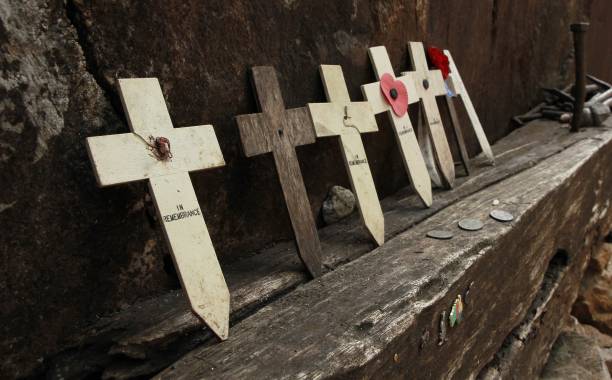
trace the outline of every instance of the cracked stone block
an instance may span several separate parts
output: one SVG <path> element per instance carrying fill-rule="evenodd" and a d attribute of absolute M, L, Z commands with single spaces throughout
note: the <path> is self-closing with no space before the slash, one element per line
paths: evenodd
<path fill-rule="evenodd" d="M 564 379 L 589 380 L 608 380 L 611 378 L 606 365 L 599 348 L 594 340 L 588 337 L 572 332 L 562 332 L 556 342 L 552 349 L 547 363 L 541 375 L 541 380 L 560 380 Z"/>

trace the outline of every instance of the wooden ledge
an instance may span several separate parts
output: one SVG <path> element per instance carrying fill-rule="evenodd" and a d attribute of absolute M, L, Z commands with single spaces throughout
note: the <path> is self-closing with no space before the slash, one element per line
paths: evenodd
<path fill-rule="evenodd" d="M 582 133 L 582 138 L 534 167 L 493 185 L 459 201 L 390 240 L 383 246 L 290 293 L 235 325 L 229 340 L 220 344 L 197 348 L 160 374 L 159 378 L 401 378 L 466 378 L 477 375 L 502 347 L 505 340 L 526 317 L 529 310 L 538 309 L 537 297 L 543 295 L 542 305 L 548 305 L 556 289 L 569 286 L 563 280 L 571 273 L 581 274 L 589 252 L 583 248 L 585 239 L 604 225 L 608 228 L 611 220 L 609 209 L 612 192 L 612 130 L 608 127 Z M 465 320 L 455 328 L 446 327 L 446 334 L 440 328 L 440 317 L 447 318 L 453 301 L 460 294 L 466 298 Z M 475 233 L 460 231 L 455 227 L 458 220 L 465 217 L 477 217 L 486 223 L 484 229 Z M 515 220 L 507 225 L 488 218 L 494 199 L 501 201 L 499 207 L 514 214 Z M 441 227 L 453 229 L 456 237 L 449 241 L 437 241 L 424 237 L 427 231 Z M 550 286 L 546 286 L 546 273 L 557 273 Z M 566 258 L 552 260 L 560 249 Z M 551 344 L 557 334 L 549 334 L 547 344 Z M 548 310 L 545 314 L 555 314 L 560 310 Z M 566 312 L 571 303 L 562 305 Z M 544 355 L 539 358 L 540 364 L 546 360 Z M 580 285 L 574 282 L 572 292 Z"/>
<path fill-rule="evenodd" d="M 519 197 L 521 192 L 531 195 L 526 204 L 503 203 L 499 206 L 507 208 L 518 216 L 528 212 L 541 194 L 552 191 L 569 179 L 546 175 L 545 179 L 557 178 L 556 182 L 541 183 L 537 194 L 531 188 L 516 188 L 517 180 L 564 157 L 558 165 L 568 164 L 567 151 L 579 154 L 583 163 L 608 144 L 610 132 L 608 128 L 592 129 L 573 135 L 554 123 L 540 122 L 521 128 L 494 145 L 497 167 L 484 166 L 481 159 L 473 160 L 473 175 L 458 179 L 455 190 L 436 193 L 433 208 L 423 209 L 416 197 L 405 190 L 382 201 L 385 214 L 387 244 L 375 251 L 356 217 L 320 230 L 325 265 L 329 273 L 318 280 L 310 282 L 290 242 L 278 244 L 224 268 L 232 299 L 232 328 L 229 341 L 219 345 L 191 312 L 179 291 L 135 305 L 118 314 L 100 320 L 70 342 L 70 348 L 49 359 L 49 375 L 68 377 L 72 374 L 101 373 L 103 377 L 126 378 L 151 375 L 168 366 L 195 347 L 201 346 L 175 365 L 176 370 L 165 370 L 164 376 L 208 375 L 193 358 L 198 357 L 220 369 L 216 359 L 227 356 L 228 365 L 239 357 L 225 354 L 241 345 L 254 350 L 244 357 L 254 357 L 252 364 L 240 362 L 245 371 L 256 368 L 262 351 L 240 340 L 267 338 L 257 344 L 301 345 L 309 343 L 298 340 L 286 342 L 277 335 L 288 329 L 303 332 L 301 339 L 309 339 L 310 318 L 329 324 L 330 334 L 349 334 L 367 347 L 373 343 L 366 338 L 383 325 L 383 310 L 370 310 L 369 318 L 363 319 L 362 330 L 349 327 L 335 331 L 348 323 L 342 315 L 329 316 L 336 308 L 324 310 L 325 298 L 313 300 L 314 294 L 341 297 L 343 293 L 358 290 L 362 295 L 353 295 L 352 304 L 370 307 L 395 297 L 396 306 L 384 305 L 403 311 L 407 319 L 401 319 L 407 329 L 411 318 L 438 320 L 430 311 L 450 304 L 451 293 L 459 291 L 459 283 L 476 263 L 490 260 L 492 249 L 511 231 L 520 230 L 503 225 L 489 228 L 492 221 L 487 220 L 485 232 L 469 237 L 458 231 L 454 240 L 442 243 L 424 240 L 424 231 L 465 212 L 485 212 L 490 204 L 482 205 L 482 197 L 498 196 L 501 201 Z M 366 351 L 380 360 L 380 355 L 393 347 L 386 342 L 377 342 Z M 297 370 L 304 357 L 295 354 L 287 364 L 287 374 Z M 391 286 L 397 293 L 372 293 L 367 289 Z M 550 251 L 542 255 L 535 278 L 543 275 L 542 263 L 547 263 Z M 376 276 L 394 278 L 399 275 L 402 280 L 394 286 Z M 341 355 L 361 355 L 358 343 Z M 358 288 L 358 273 L 368 279 L 365 289 Z M 289 303 L 294 313 L 299 309 L 303 315 L 301 320 L 284 309 Z M 354 370 L 370 367 L 365 355 Z M 274 316 L 276 312 L 290 313 L 276 321 Z M 428 329 L 431 342 L 436 341 L 434 329 Z M 407 330 L 398 331 L 394 339 L 405 336 Z M 434 255 L 430 250 L 436 247 L 445 251 Z M 500 182 L 509 178 L 505 193 Z M 373 263 L 389 272 L 374 271 Z M 522 183 L 528 187 L 534 184 L 525 177 Z M 331 350 L 335 344 L 320 343 Z M 517 322 L 517 317 L 508 319 L 506 323 Z M 320 364 L 324 369 L 329 362 L 324 360 Z M 216 369 L 210 376 L 225 372 Z M 578 171 L 577 166 L 563 169 Z M 352 318 L 365 317 L 357 312 Z M 506 335 L 513 326 L 506 326 Z M 420 355 L 417 362 L 428 355 Z M 355 266 L 364 266 L 359 272 Z M 475 247 L 474 236 L 479 239 Z"/>

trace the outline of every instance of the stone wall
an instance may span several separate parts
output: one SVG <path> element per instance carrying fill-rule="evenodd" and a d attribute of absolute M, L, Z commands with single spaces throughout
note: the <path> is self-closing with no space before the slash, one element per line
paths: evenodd
<path fill-rule="evenodd" d="M 612 10 L 607 0 L 570 0 L 545 3 L 536 0 L 378 1 L 242 1 L 165 1 L 5 0 L 0 6 L 0 224 L 1 356 L 0 374 L 15 376 L 31 373 L 46 355 L 55 351 L 66 337 L 77 332 L 79 325 L 138 300 L 179 286 L 143 183 L 98 190 L 84 149 L 84 137 L 128 131 L 115 87 L 116 78 L 158 76 L 175 126 L 214 124 L 228 167 L 191 175 L 222 265 L 242 257 L 275 241 L 291 238 L 291 231 L 271 157 L 243 158 L 233 116 L 256 110 L 246 71 L 252 65 L 275 65 L 288 108 L 325 100 L 316 65 L 322 63 L 343 65 L 352 99 L 361 99 L 358 85 L 375 80 L 365 51 L 368 46 L 386 44 L 396 70 L 407 68 L 406 40 L 419 40 L 451 49 L 490 139 L 494 141 L 510 132 L 509 118 L 537 102 L 539 86 L 565 84 L 572 67 L 569 23 L 582 17 L 595 16 L 588 43 L 595 73 L 612 81 L 611 58 L 600 53 L 610 38 L 604 22 Z M 349 186 L 334 139 L 325 139 L 297 149 L 314 213 L 318 213 L 321 203 L 331 184 Z M 381 198 L 408 184 L 389 126 L 380 118 L 381 131 L 363 138 Z M 475 135 L 465 131 L 472 155 L 476 153 Z"/>

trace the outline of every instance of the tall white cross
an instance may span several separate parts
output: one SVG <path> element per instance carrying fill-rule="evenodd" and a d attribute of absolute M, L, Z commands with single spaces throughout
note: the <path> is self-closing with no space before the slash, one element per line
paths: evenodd
<path fill-rule="evenodd" d="M 384 218 L 362 141 L 360 133 L 376 132 L 378 129 L 374 115 L 368 102 L 351 102 L 341 67 L 334 65 L 321 65 L 319 70 L 323 82 L 328 103 L 309 103 L 308 108 L 314 124 L 315 133 L 318 137 L 339 136 L 345 165 L 355 195 L 362 220 L 372 238 L 381 246 L 384 242 Z"/>
<path fill-rule="evenodd" d="M 448 50 L 444 50 L 444 54 L 448 57 L 450 72 L 447 81 L 450 92 L 449 96 L 457 96 L 461 98 L 468 115 L 471 124 L 483 153 L 488 159 L 491 164 L 495 164 L 494 155 L 482 126 L 461 77 L 450 52 Z"/>
<path fill-rule="evenodd" d="M 149 186 L 179 277 L 192 309 L 222 340 L 228 337 L 230 298 L 229 293 L 189 176 L 189 172 L 222 166 L 225 164 L 213 127 L 208 125 L 180 128 L 173 127 L 158 80 L 154 78 L 137 79 L 119 79 L 119 88 L 122 102 L 132 133 L 87 138 L 87 147 L 99 186 L 109 186 L 148 179 Z"/>
<path fill-rule="evenodd" d="M 401 116 L 396 115 L 382 93 L 380 81 L 360 86 L 375 115 L 386 111 L 390 119 L 403 161 L 406 170 L 416 193 L 427 207 L 432 206 L 432 191 L 431 180 L 412 125 L 407 112 Z M 413 81 L 407 76 L 395 77 L 386 48 L 382 46 L 368 48 L 369 56 L 377 78 L 379 81 L 384 74 L 388 74 L 397 80 L 401 81 L 408 91 L 408 103 L 411 104 L 419 101 Z"/>
<path fill-rule="evenodd" d="M 421 99 L 421 109 L 423 113 L 425 130 L 422 134 L 422 146 L 433 182 L 447 188 L 451 188 L 454 183 L 455 175 L 454 162 L 446 136 L 436 100 L 436 96 L 445 96 L 447 93 L 444 85 L 444 81 L 440 70 L 429 70 L 422 42 L 409 42 L 408 46 L 410 58 L 414 71 L 402 72 L 402 75 L 406 75 L 413 81 L 416 91 L 415 95 Z"/>

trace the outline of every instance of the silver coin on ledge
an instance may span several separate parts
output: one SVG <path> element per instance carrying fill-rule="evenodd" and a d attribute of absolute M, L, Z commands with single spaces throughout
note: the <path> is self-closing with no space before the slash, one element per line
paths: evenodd
<path fill-rule="evenodd" d="M 497 209 L 496 209 L 492 211 L 491 210 L 490 217 L 500 222 L 509 222 L 513 220 L 514 219 L 513 215 L 505 211 Z"/>
<path fill-rule="evenodd" d="M 462 220 L 460 220 L 458 224 L 461 229 L 468 231 L 477 231 L 483 228 L 483 224 L 480 220 L 468 218 Z"/>

